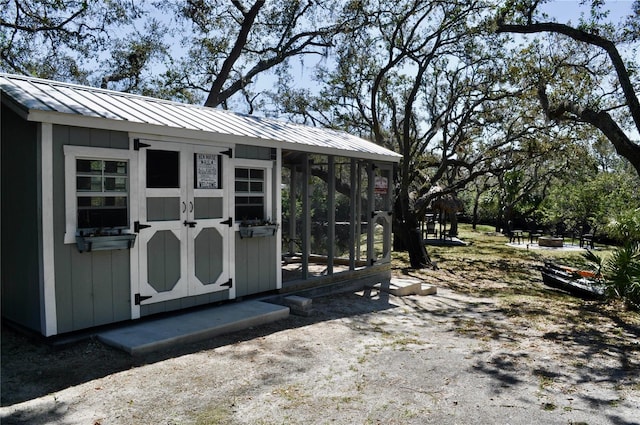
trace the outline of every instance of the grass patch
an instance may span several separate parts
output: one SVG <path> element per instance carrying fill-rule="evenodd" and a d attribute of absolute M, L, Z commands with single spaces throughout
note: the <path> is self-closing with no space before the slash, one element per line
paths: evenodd
<path fill-rule="evenodd" d="M 543 410 L 548 411 L 553 411 L 557 409 L 557 406 L 553 403 L 543 403 L 542 406 Z"/>
<path fill-rule="evenodd" d="M 230 409 L 224 406 L 216 406 L 201 412 L 198 414 L 195 420 L 195 425 L 226 425 L 234 423 L 232 420 L 232 416 L 233 414 Z"/>
<path fill-rule="evenodd" d="M 585 308 L 598 303 L 593 301 L 585 301 L 543 285 L 540 269 L 545 261 L 552 261 L 574 266 L 584 266 L 585 261 L 582 257 L 582 252 L 570 251 L 538 251 L 514 248 L 507 245 L 508 238 L 495 232 L 490 226 L 479 226 L 475 231 L 470 225 L 460 224 L 458 237 L 469 244 L 465 246 L 427 246 L 427 250 L 432 260 L 437 263 L 439 270 L 414 270 L 409 268 L 409 261 L 407 253 L 393 253 L 393 265 L 395 275 L 416 277 L 435 285 L 448 287 L 458 292 L 478 297 L 497 297 L 506 315 L 536 321 L 547 321 L 555 316 L 574 323 L 583 322 L 593 317 L 598 318 L 598 314 L 585 314 Z M 458 331 L 462 333 L 471 330 L 471 324 L 461 324 Z M 599 246 L 599 254 L 611 252 L 609 247 Z"/>

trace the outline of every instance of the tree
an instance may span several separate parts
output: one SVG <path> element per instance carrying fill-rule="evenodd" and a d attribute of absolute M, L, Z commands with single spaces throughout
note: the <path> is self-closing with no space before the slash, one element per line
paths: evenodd
<path fill-rule="evenodd" d="M 577 230 L 586 225 L 596 229 L 599 235 L 611 239 L 616 239 L 616 234 L 610 233 L 609 224 L 620 214 L 640 208 L 640 179 L 627 163 L 609 172 L 605 172 L 593 167 L 590 175 L 581 170 L 584 178 L 564 178 L 553 187 L 543 201 L 540 210 L 549 223 L 563 222 L 566 226 Z"/>
<path fill-rule="evenodd" d="M 108 45 L 110 29 L 131 23 L 140 13 L 140 7 L 124 0 L 105 2 L 94 0 L 79 1 L 75 0 L 48 1 L 38 0 L 4 0 L 0 9 L 0 68 L 4 71 L 32 75 L 47 78 L 56 78 L 69 81 L 87 82 L 89 72 L 86 66 L 95 56 L 96 51 L 105 49 Z"/>
<path fill-rule="evenodd" d="M 633 141 L 624 131 L 625 119 L 630 116 L 635 126 L 636 131 L 640 132 L 640 103 L 634 88 L 638 86 L 638 80 L 634 85 L 634 67 L 638 64 L 630 63 L 627 67 L 615 43 L 614 35 L 606 26 L 598 24 L 598 19 L 603 16 L 600 10 L 602 2 L 594 0 L 592 4 L 592 15 L 594 19 L 590 22 L 584 22 L 578 27 L 552 22 L 541 22 L 537 11 L 541 1 L 510 1 L 499 11 L 497 21 L 497 32 L 529 34 L 534 33 L 554 33 L 602 50 L 609 58 L 617 79 L 615 94 L 596 100 L 594 95 L 581 100 L 573 99 L 566 93 L 555 93 L 555 97 L 547 92 L 549 81 L 541 74 L 538 86 L 540 104 L 547 117 L 557 122 L 572 121 L 587 123 L 599 129 L 615 147 L 617 153 L 628 160 L 640 175 L 640 146 L 637 141 Z M 637 40 L 637 17 L 640 12 L 640 1 L 635 0 L 633 5 L 636 18 L 629 21 L 629 30 L 625 34 L 627 40 Z M 624 107 L 628 116 L 617 119 L 612 115 L 612 111 Z M 580 71 L 590 72 L 589 64 Z M 616 95 L 622 92 L 622 100 Z"/>
<path fill-rule="evenodd" d="M 347 29 L 347 22 L 332 20 L 332 14 L 337 2 L 331 1 L 322 2 L 291 0 L 276 2 L 254 1 L 247 5 L 238 0 L 184 0 L 175 4 L 170 3 L 163 7 L 176 15 L 177 25 L 191 29 L 184 33 L 181 43 L 187 47 L 185 55 L 175 61 L 161 77 L 161 82 L 175 93 L 189 92 L 207 96 L 204 105 L 213 107 L 218 106 L 228 108 L 231 98 L 241 95 L 250 114 L 260 105 L 259 94 L 251 90 L 260 75 L 272 72 L 278 75 L 286 75 L 292 59 L 297 58 L 302 61 L 309 56 L 323 57 L 332 45 L 334 35 Z"/>
<path fill-rule="evenodd" d="M 202 102 L 207 106 L 229 108 L 231 98 L 244 101 L 245 108 L 251 113 L 259 106 L 259 94 L 250 90 L 261 74 L 273 73 L 286 76 L 291 59 L 312 56 L 323 57 L 337 32 L 347 30 L 349 23 L 332 20 L 335 1 L 322 2 L 291 0 L 276 2 L 227 0 L 183 0 L 176 2 L 133 2 L 129 0 L 115 0 L 107 2 L 96 0 L 62 0 L 53 2 L 42 0 L 5 0 L 0 11 L 0 70 L 85 84 L 191 102 Z"/>
<path fill-rule="evenodd" d="M 335 67 L 325 66 L 316 77 L 323 88 L 319 96 L 313 97 L 309 91 L 281 93 L 285 110 L 300 119 L 317 124 L 338 127 L 371 139 L 402 154 L 403 158 L 397 172 L 396 201 L 394 215 L 394 243 L 402 243 L 409 252 L 412 268 L 430 265 L 418 228 L 421 217 L 437 197 L 454 195 L 475 179 L 489 173 L 497 174 L 539 155 L 541 147 L 532 130 L 548 126 L 514 100 L 530 99 L 530 90 L 514 90 L 508 82 L 507 75 L 513 65 L 480 17 L 490 9 L 481 1 L 464 2 L 416 1 L 407 0 L 400 2 L 358 3 L 358 9 L 346 9 L 359 29 L 337 40 L 343 50 L 336 52 Z M 505 60 L 496 62 L 496 56 Z"/>

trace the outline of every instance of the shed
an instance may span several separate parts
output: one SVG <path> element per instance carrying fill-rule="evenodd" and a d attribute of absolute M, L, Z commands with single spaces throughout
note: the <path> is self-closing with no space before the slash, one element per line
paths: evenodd
<path fill-rule="evenodd" d="M 124 93 L 16 75 L 0 74 L 1 104 L 1 247 L 2 317 L 48 336 L 259 294 L 279 293 L 330 286 L 346 287 L 390 278 L 391 204 L 394 165 L 401 156 L 374 143 L 340 131 L 311 127 Z"/>

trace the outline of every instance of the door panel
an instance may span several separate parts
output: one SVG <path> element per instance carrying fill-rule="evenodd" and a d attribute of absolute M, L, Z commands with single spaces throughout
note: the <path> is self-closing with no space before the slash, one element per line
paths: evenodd
<path fill-rule="evenodd" d="M 227 289 L 230 284 L 230 237 L 231 221 L 226 221 L 230 218 L 228 188 L 229 184 L 223 180 L 226 156 L 220 154 L 221 149 L 213 149 L 202 146 L 195 146 L 191 153 L 193 160 L 193 177 L 190 187 L 190 200 L 189 208 L 191 216 L 196 224 L 190 229 L 188 265 L 189 275 L 189 294 L 197 295 Z"/>
<path fill-rule="evenodd" d="M 138 247 L 139 257 L 139 292 L 141 296 L 141 304 L 149 304 L 228 289 L 230 280 L 229 233 L 229 224 L 224 223 L 229 217 L 229 204 L 223 170 L 227 163 L 227 157 L 221 154 L 223 148 L 198 145 L 145 141 L 149 146 L 140 150 L 139 159 L 140 193 L 141 197 L 139 214 L 140 222 L 148 226 L 140 230 Z"/>

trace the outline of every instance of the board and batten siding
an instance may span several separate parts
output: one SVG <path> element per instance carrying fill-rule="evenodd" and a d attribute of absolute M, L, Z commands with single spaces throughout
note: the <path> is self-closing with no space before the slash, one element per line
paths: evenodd
<path fill-rule="evenodd" d="M 41 238 L 40 189 L 40 153 L 38 139 L 39 124 L 25 121 L 9 108 L 2 104 L 1 140 L 1 199 L 2 211 L 1 218 L 2 258 L 1 267 L 2 289 L 2 315 L 10 320 L 36 331 L 42 331 L 42 309 L 43 295 L 40 286 L 40 242 Z"/>
<path fill-rule="evenodd" d="M 235 232 L 236 296 L 238 297 L 265 292 L 277 289 L 277 274 L 281 272 L 278 268 L 279 263 L 276 258 L 276 244 L 280 242 L 278 236 L 271 236 L 255 238 L 241 238 L 239 232 Z"/>
<path fill-rule="evenodd" d="M 129 149 L 128 133 L 105 130 L 57 125 L 53 125 L 53 154 L 54 228 L 56 303 L 58 334 L 130 319 L 131 315 L 130 266 L 130 250 L 116 250 L 79 253 L 75 244 L 64 244 L 66 218 L 65 213 L 65 184 L 64 145 L 88 146 L 102 148 Z"/>
<path fill-rule="evenodd" d="M 280 272 L 279 263 L 276 256 L 279 239 L 276 235 L 267 237 L 251 238 L 242 239 L 239 232 L 235 232 L 235 252 L 236 296 L 240 297 L 269 291 L 277 289 L 277 276 Z M 237 145 L 235 157 L 241 159 L 273 160 L 272 149 L 259 146 Z M 279 202 L 280 197 L 275 195 L 275 189 L 272 194 L 274 202 Z M 270 217 L 274 215 L 267 213 Z M 239 221 L 240 217 L 235 219 Z"/>

